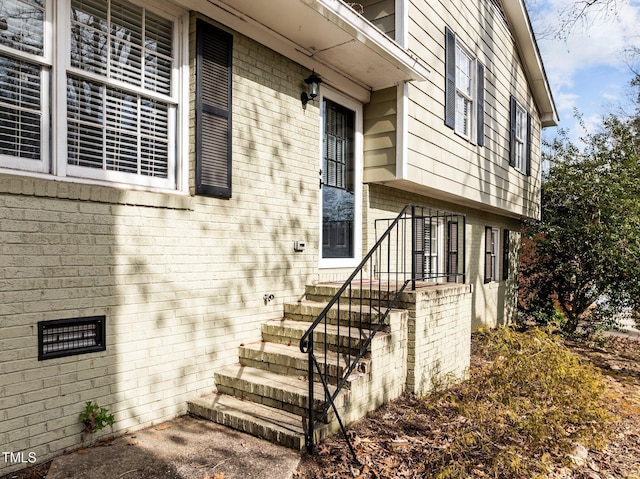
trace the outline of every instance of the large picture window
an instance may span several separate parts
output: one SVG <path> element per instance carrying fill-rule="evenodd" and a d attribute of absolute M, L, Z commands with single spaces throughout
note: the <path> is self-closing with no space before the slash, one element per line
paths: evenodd
<path fill-rule="evenodd" d="M 9 0 L 0 4 L 0 19 L 8 27 L 3 31 L 0 25 L 0 166 L 65 176 L 174 189 L 176 185 L 177 110 L 179 105 L 178 58 L 179 47 L 178 20 L 181 11 L 157 13 L 152 7 L 139 6 L 124 0 L 69 0 L 57 5 L 51 0 Z M 55 155 L 49 152 L 49 130 L 52 134 Z M 53 44 L 60 53 L 51 62 Z M 54 103 L 57 111 L 49 114 Z"/>

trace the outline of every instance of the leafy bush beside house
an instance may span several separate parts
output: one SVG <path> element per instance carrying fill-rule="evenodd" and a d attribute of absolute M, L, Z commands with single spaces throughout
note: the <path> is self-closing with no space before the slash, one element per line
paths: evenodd
<path fill-rule="evenodd" d="M 551 143 L 545 155 L 551 166 L 542 184 L 542 219 L 528 224 L 523 245 L 519 307 L 526 316 L 542 324 L 555 317 L 564 332 L 570 334 L 575 333 L 579 325 L 586 325 L 588 330 L 600 324 L 611 326 L 623 314 L 640 310 L 640 233 L 640 142 L 639 133 L 633 122 L 611 116 L 604 121 L 603 131 L 585 136 L 583 147 L 577 146 L 563 133 Z"/>

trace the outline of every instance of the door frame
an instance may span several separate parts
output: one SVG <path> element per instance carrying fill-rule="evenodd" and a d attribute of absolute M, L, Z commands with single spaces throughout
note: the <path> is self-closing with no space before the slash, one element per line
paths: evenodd
<path fill-rule="evenodd" d="M 319 268 L 325 269 L 332 268 L 354 268 L 360 263 L 362 255 L 362 182 L 363 160 L 363 107 L 361 103 L 323 84 L 319 97 L 320 113 L 321 118 L 319 127 L 320 131 L 319 154 L 319 169 L 323 169 L 324 111 L 324 100 L 327 99 L 355 112 L 354 125 L 354 216 L 353 232 L 354 232 L 353 258 L 322 258 L 323 228 L 322 221 L 323 205 L 321 188 L 318 193 L 319 203 L 318 227 L 319 235 L 319 246 L 318 250 Z"/>

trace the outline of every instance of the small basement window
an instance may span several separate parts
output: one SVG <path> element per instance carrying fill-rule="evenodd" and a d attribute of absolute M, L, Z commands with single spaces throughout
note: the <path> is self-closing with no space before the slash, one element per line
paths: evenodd
<path fill-rule="evenodd" d="M 38 360 L 42 360 L 106 350 L 106 316 L 94 316 L 83 318 L 75 318 L 38 322 Z"/>

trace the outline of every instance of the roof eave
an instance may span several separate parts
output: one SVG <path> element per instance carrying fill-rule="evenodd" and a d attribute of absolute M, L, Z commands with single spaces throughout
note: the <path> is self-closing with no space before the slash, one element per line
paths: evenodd
<path fill-rule="evenodd" d="M 534 98 L 539 109 L 543 127 L 555 126 L 559 123 L 559 118 L 548 79 L 527 11 L 523 0 L 509 1 L 501 2 L 506 16 L 515 38 L 516 44 L 522 58 L 526 76 L 529 81 Z"/>

